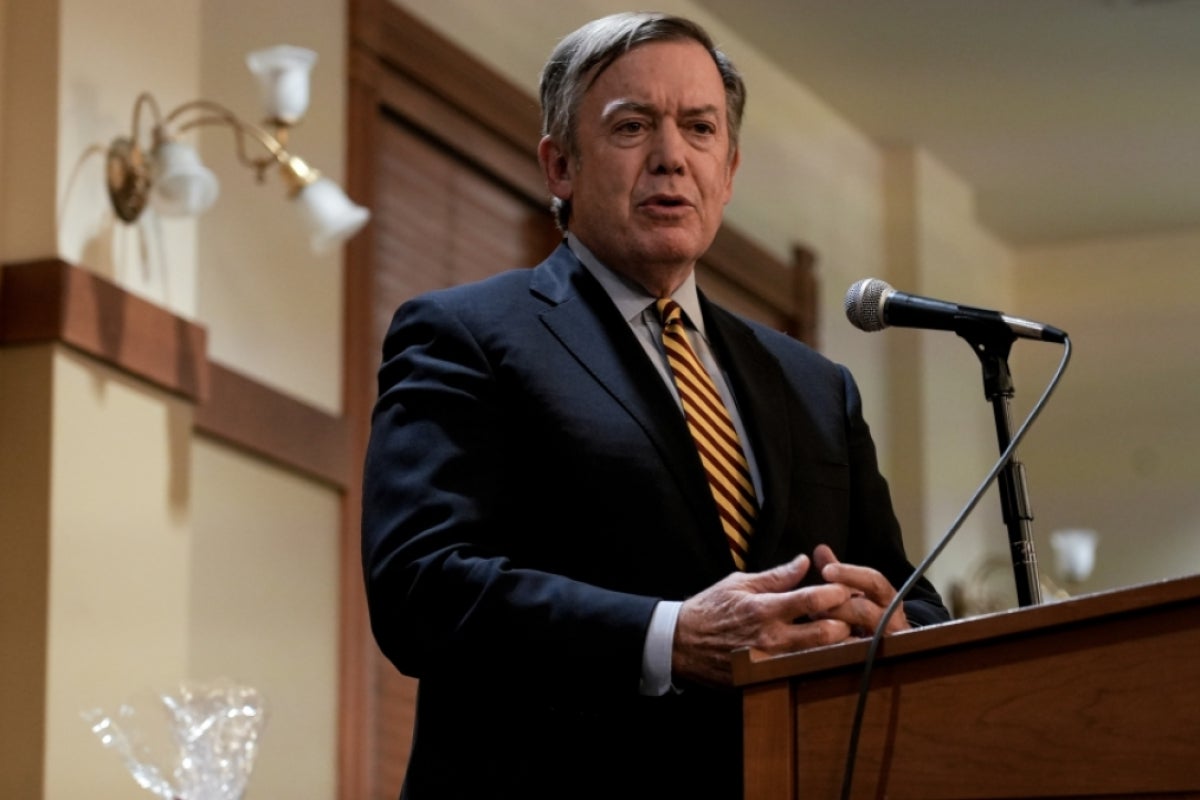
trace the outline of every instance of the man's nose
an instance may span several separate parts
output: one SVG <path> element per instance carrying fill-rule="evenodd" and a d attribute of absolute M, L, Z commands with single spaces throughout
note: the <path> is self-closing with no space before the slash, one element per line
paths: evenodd
<path fill-rule="evenodd" d="M 657 127 L 652 142 L 652 146 L 649 156 L 648 167 L 653 174 L 684 174 L 686 162 L 685 154 L 686 148 L 686 143 L 680 129 L 672 121 L 668 120 Z"/>

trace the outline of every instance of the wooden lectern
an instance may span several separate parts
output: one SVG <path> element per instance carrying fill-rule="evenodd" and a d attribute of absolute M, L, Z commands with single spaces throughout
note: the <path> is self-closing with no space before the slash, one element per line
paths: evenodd
<path fill-rule="evenodd" d="M 879 646 L 858 744 L 852 797 L 918 800 L 982 798 L 1200 798 L 1200 575 L 958 621 L 889 636 Z M 736 653 L 734 679 L 744 696 L 746 800 L 831 800 L 839 799 L 868 642 L 857 641 L 800 653 L 770 657 L 750 651 Z"/>

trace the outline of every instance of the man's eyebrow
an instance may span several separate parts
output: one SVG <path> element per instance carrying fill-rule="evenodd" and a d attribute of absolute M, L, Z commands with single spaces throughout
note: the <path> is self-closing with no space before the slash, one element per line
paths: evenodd
<path fill-rule="evenodd" d="M 631 112 L 651 116 L 656 115 L 658 111 L 657 107 L 650 103 L 646 103 L 625 99 L 618 99 L 610 102 L 603 108 L 601 118 L 607 120 L 620 113 Z"/>
<path fill-rule="evenodd" d="M 658 107 L 654 104 L 625 99 L 617 99 L 607 104 L 602 111 L 601 118 L 607 120 L 620 113 L 630 112 L 654 117 L 660 113 Z M 683 109 L 680 116 L 684 118 L 690 118 L 708 116 L 716 116 L 720 114 L 720 110 L 716 105 L 708 104 L 706 105 Z"/>

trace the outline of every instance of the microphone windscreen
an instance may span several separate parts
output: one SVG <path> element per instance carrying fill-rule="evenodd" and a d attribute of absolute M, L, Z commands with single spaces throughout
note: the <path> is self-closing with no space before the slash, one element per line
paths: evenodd
<path fill-rule="evenodd" d="M 883 305 L 884 295 L 893 289 L 886 281 L 873 278 L 867 278 L 858 281 L 849 288 L 844 299 L 844 309 L 848 319 L 855 327 L 867 332 L 876 332 L 888 326 L 883 316 Z"/>

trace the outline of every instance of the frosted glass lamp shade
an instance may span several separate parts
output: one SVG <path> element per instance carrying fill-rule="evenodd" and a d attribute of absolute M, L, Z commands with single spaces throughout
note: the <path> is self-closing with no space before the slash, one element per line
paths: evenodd
<path fill-rule="evenodd" d="M 311 235 L 311 246 L 314 253 L 322 254 L 330 252 L 338 245 L 358 232 L 370 219 L 370 211 L 352 202 L 335 182 L 328 178 L 321 177 L 301 189 L 295 198 L 298 210 Z"/>
<path fill-rule="evenodd" d="M 156 146 L 154 153 L 154 204 L 159 213 L 166 216 L 194 216 L 206 211 L 216 200 L 219 190 L 219 184 L 214 174 L 203 164 L 194 148 L 181 142 L 168 141 Z"/>
<path fill-rule="evenodd" d="M 1050 538 L 1056 571 L 1061 578 L 1067 581 L 1076 582 L 1086 580 L 1091 574 L 1094 568 L 1098 537 L 1097 531 L 1088 529 L 1066 529 L 1052 532 Z"/>
<path fill-rule="evenodd" d="M 250 53 L 247 57 L 247 65 L 258 80 L 265 113 L 268 119 L 290 125 L 302 120 L 309 104 L 309 80 L 310 72 L 318 56 L 313 50 L 287 45 L 280 45 Z"/>

